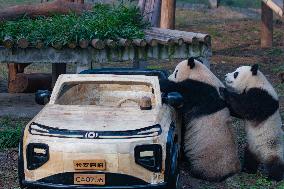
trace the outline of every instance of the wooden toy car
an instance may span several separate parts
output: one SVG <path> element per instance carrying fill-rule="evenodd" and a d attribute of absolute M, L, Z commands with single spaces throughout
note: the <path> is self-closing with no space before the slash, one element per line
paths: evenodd
<path fill-rule="evenodd" d="M 166 78 L 164 72 L 144 70 L 130 70 L 91 70 L 82 72 L 86 74 L 67 74 L 59 76 L 47 105 L 25 126 L 19 148 L 19 179 L 21 188 L 29 187 L 48 188 L 81 188 L 85 189 L 92 188 L 169 188 L 173 189 L 179 187 L 178 161 L 179 153 L 180 131 L 181 127 L 178 114 L 174 106 L 180 106 L 182 102 L 182 97 L 175 93 L 171 93 L 162 98 L 158 78 Z M 39 103 L 45 103 L 50 94 L 46 92 L 38 92 L 36 99 Z"/>

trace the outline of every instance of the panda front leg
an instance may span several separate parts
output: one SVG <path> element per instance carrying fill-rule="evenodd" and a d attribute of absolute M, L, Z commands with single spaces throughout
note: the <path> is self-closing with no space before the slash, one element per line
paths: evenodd
<path fill-rule="evenodd" d="M 164 79 L 159 81 L 160 87 L 161 92 L 166 93 L 175 92 L 179 92 L 179 84 L 176 83 L 167 79 Z"/>
<path fill-rule="evenodd" d="M 245 172 L 251 174 L 255 174 L 257 171 L 259 165 L 259 161 L 255 154 L 250 150 L 248 145 L 247 145 L 244 152 L 244 157 L 243 168 L 243 172 Z"/>
<path fill-rule="evenodd" d="M 284 166 L 284 162 L 277 156 L 271 156 L 267 161 L 265 164 L 265 167 L 268 172 L 268 178 L 272 180 L 279 181 L 281 181 L 283 178 Z"/>

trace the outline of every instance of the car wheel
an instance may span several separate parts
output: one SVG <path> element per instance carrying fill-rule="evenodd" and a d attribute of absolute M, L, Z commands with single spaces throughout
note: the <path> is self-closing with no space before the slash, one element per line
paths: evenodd
<path fill-rule="evenodd" d="M 167 189 L 180 189 L 181 187 L 180 179 L 179 168 L 179 156 L 180 158 L 179 148 L 178 144 L 175 144 L 175 152 L 173 156 L 174 158 L 172 159 L 174 159 L 172 163 L 172 171 L 169 181 Z"/>
<path fill-rule="evenodd" d="M 180 174 L 179 173 L 175 176 L 174 180 L 173 178 L 172 180 L 168 185 L 167 189 L 181 189 L 182 187 L 181 183 Z"/>
<path fill-rule="evenodd" d="M 176 183 L 175 184 L 175 188 L 173 189 L 181 189 L 182 187 L 180 176 L 180 174 L 177 174 Z"/>

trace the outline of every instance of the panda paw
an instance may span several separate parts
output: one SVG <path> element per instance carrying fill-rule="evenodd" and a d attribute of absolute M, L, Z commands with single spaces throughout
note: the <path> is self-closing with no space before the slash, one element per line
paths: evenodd
<path fill-rule="evenodd" d="M 279 181 L 281 181 L 283 178 L 284 167 L 284 163 L 278 158 L 277 157 L 272 160 L 271 161 L 270 163 L 266 164 L 266 168 L 268 169 L 268 178 L 272 180 Z"/>
<path fill-rule="evenodd" d="M 161 92 L 167 93 L 172 92 L 174 92 L 176 89 L 177 84 L 174 82 L 167 79 L 163 79 L 159 81 L 160 87 Z"/>

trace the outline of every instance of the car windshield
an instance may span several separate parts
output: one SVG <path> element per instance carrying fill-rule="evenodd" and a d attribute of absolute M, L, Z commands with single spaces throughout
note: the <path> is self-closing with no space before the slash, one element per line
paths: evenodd
<path fill-rule="evenodd" d="M 64 105 L 88 105 L 101 106 L 122 107 L 137 106 L 142 99 L 148 99 L 152 107 L 155 105 L 155 100 L 154 89 L 150 83 L 136 82 L 114 82 L 116 81 L 102 82 L 95 81 L 91 82 L 75 82 L 63 83 L 56 100 L 55 99 L 55 104 Z"/>

